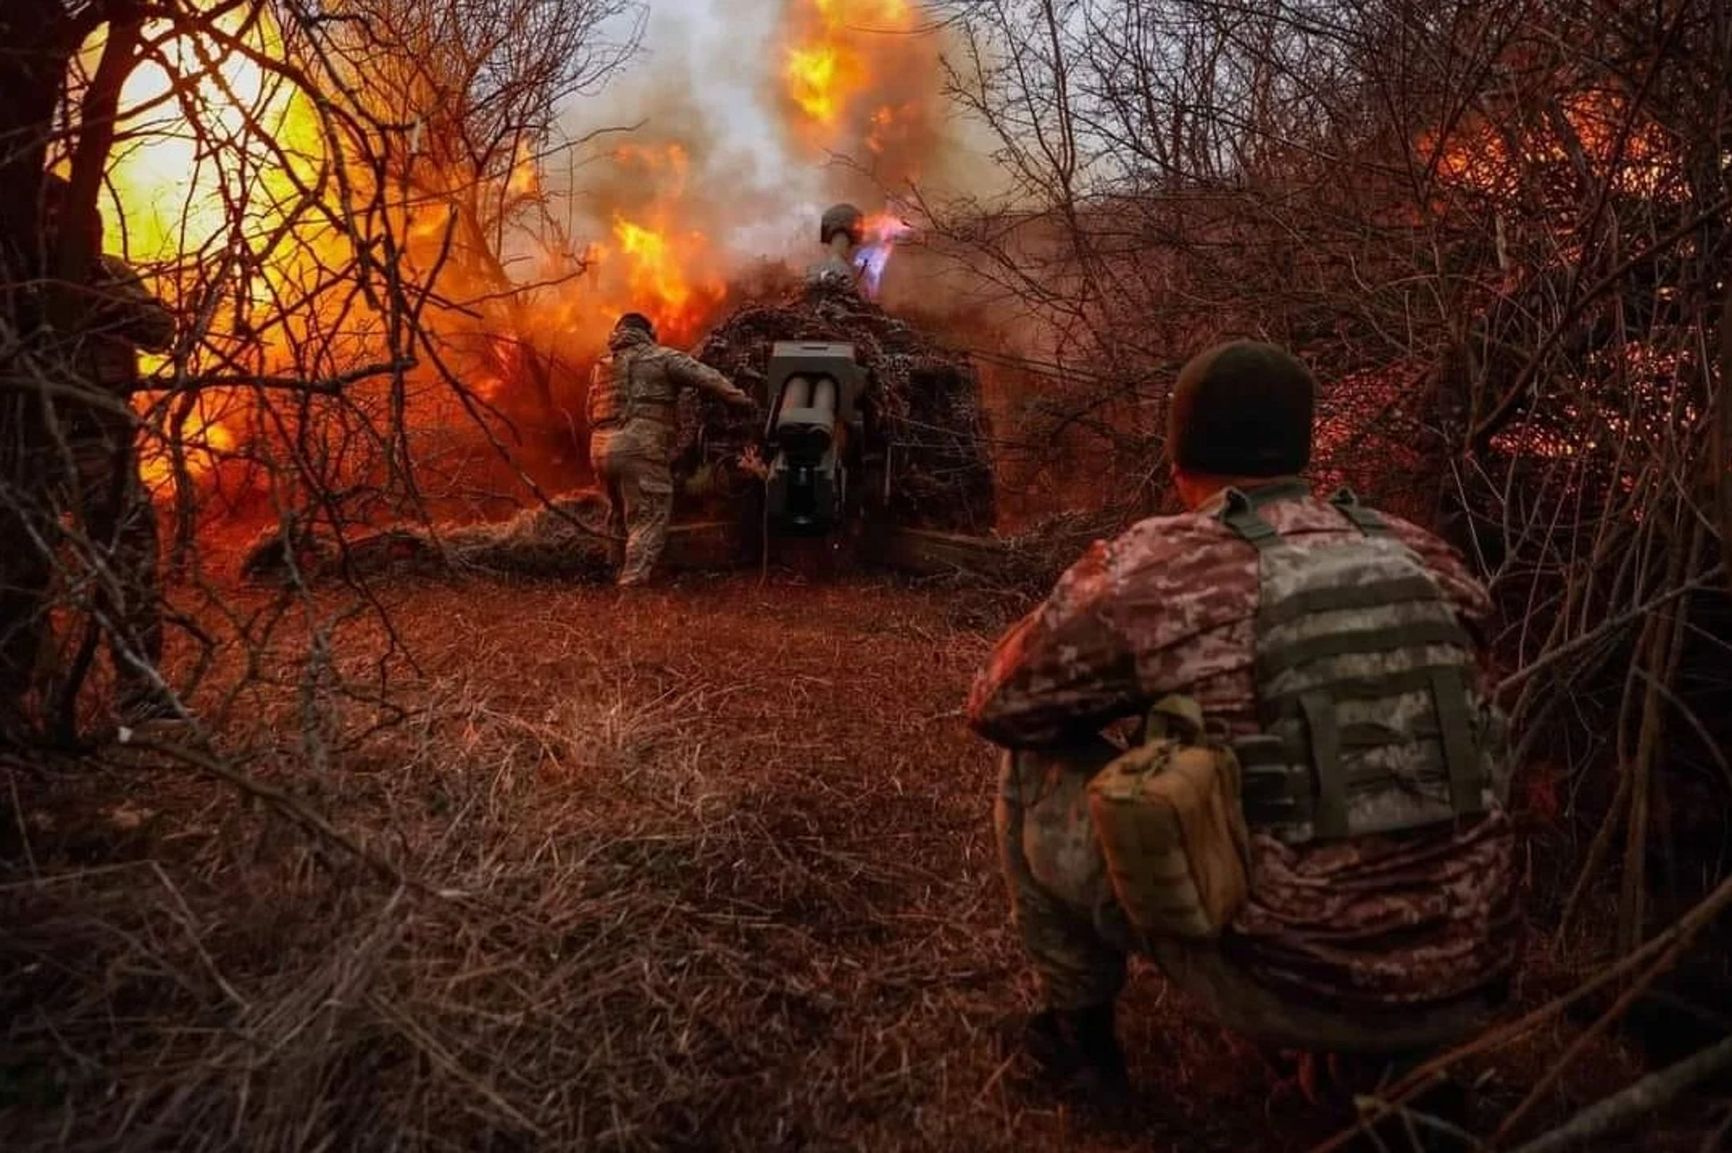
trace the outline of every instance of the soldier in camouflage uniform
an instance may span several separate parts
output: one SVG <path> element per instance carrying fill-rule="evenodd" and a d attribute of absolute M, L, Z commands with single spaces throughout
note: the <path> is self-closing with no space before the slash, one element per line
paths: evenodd
<path fill-rule="evenodd" d="M 679 352 L 656 344 L 652 324 L 639 313 L 622 315 L 608 341 L 609 354 L 596 364 L 588 396 L 591 464 L 610 504 L 610 524 L 616 537 L 625 539 L 616 583 L 624 587 L 647 583 L 665 543 L 673 495 L 671 465 L 677 428 L 676 406 L 681 388 L 699 389 L 737 407 L 752 409 L 754 401 L 719 372 Z"/>
<path fill-rule="evenodd" d="M 864 216 L 857 207 L 847 203 L 839 203 L 826 210 L 820 221 L 820 243 L 828 250 L 825 259 L 810 266 L 806 274 L 807 284 L 815 288 L 839 288 L 858 293 L 862 273 L 854 258 L 855 253 L 864 240 Z"/>
<path fill-rule="evenodd" d="M 1261 519 L 1282 539 L 1318 549 L 1362 531 L 1337 507 L 1315 498 L 1296 476 L 1309 461 L 1314 387 L 1307 369 L 1278 348 L 1242 342 L 1213 349 L 1187 364 L 1174 388 L 1169 441 L 1176 486 L 1187 513 L 1144 520 L 1110 543 L 1098 543 L 1062 578 L 1046 602 L 1003 637 L 971 693 L 967 714 L 976 732 L 1006 748 L 995 820 L 1015 919 L 1046 1004 L 1026 1025 L 1024 1042 L 1048 1071 L 1073 1077 L 1107 1104 L 1122 1104 L 1129 1086 L 1112 1019 L 1130 951 L 1148 952 L 1167 977 L 1220 1023 L 1270 1048 L 1338 1054 L 1412 1054 L 1460 1037 L 1479 1026 L 1516 960 L 1512 833 L 1501 807 L 1399 833 L 1291 843 L 1252 823 L 1251 890 L 1248 902 L 1219 941 L 1137 940 L 1113 894 L 1087 803 L 1087 781 L 1119 751 L 1100 736 L 1104 726 L 1142 713 L 1163 694 L 1185 693 L 1237 738 L 1261 730 L 1253 635 L 1260 597 L 1259 550 L 1224 523 L 1223 504 L 1238 491 L 1257 497 Z M 1434 582 L 1434 599 L 1474 638 L 1461 656 L 1483 688 L 1481 626 L 1490 608 L 1486 592 L 1445 544 L 1411 524 L 1380 518 Z"/>
<path fill-rule="evenodd" d="M 158 687 L 163 635 L 157 576 L 159 545 L 154 506 L 140 474 L 131 396 L 140 386 L 138 351 L 164 352 L 174 340 L 175 324 L 172 314 L 146 289 L 138 275 L 121 259 L 101 254 L 102 223 L 98 215 L 78 222 L 89 234 L 83 240 L 95 257 L 81 290 L 82 322 L 67 337 L 66 360 L 74 371 L 76 393 L 56 405 L 59 441 L 49 465 L 59 505 L 70 513 L 91 551 L 96 611 L 108 619 L 108 638 L 116 673 L 117 707 L 123 719 L 138 722 L 172 714 L 172 704 Z M 44 232 L 52 237 L 68 223 L 69 185 L 52 175 L 44 185 Z"/>

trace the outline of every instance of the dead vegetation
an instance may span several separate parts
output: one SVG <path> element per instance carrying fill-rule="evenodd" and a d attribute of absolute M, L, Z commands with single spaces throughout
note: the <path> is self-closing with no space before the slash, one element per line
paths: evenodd
<path fill-rule="evenodd" d="M 363 579 L 396 573 L 484 573 L 530 577 L 555 577 L 594 582 L 611 579 L 614 570 L 609 551 L 608 504 L 598 492 L 588 490 L 554 497 L 540 506 L 523 509 L 503 521 L 447 525 L 403 525 L 346 536 L 270 525 L 245 546 L 239 560 L 239 574 L 250 580 L 287 583 L 328 578 Z"/>
<path fill-rule="evenodd" d="M 152 752 L 48 765 L 5 762 L 0 1019 L 0 1139 L 8 1148 L 473 1148 L 1007 1150 L 1054 1145 L 1101 1151 L 1149 1147 L 1306 1149 L 1342 1120 L 1309 1107 L 1257 1058 L 1214 1029 L 1192 1025 L 1152 977 L 1136 981 L 1126 1016 L 1133 1065 L 1149 1096 L 1137 1135 L 1104 1133 L 1029 1087 L 996 1046 L 1001 1018 L 1030 992 L 1007 923 L 986 810 L 994 773 L 989 752 L 964 732 L 955 705 L 1004 613 L 889 585 L 802 586 L 729 578 L 636 598 L 539 584 L 402 587 L 389 595 L 396 644 L 416 657 L 385 709 L 356 697 L 336 708 L 350 737 L 308 756 L 297 670 L 273 663 L 246 691 L 248 722 L 221 734 L 221 751 L 256 765 L 255 786 L 319 811 L 365 858 L 283 820 L 283 805 Z M 1554 1026 L 1482 1061 L 1488 1109 L 1516 1096 L 1574 1032 Z M 1558 1089 L 1557 1109 L 1607 1093 L 1635 1070 L 1635 1056 L 1604 1039 Z M 338 631 L 334 674 L 363 685 L 392 641 L 374 618 L 356 618 Z M 1533 972 L 1522 996 L 1540 1000 L 1553 985 Z"/>
<path fill-rule="evenodd" d="M 499 494 L 450 434 L 489 439 L 508 482 L 525 481 L 503 420 L 445 356 L 488 327 L 440 335 L 422 318 L 467 310 L 434 273 L 460 247 L 483 252 L 521 204 L 508 159 L 546 143 L 534 114 L 476 136 L 452 194 L 421 188 L 461 225 L 420 235 L 380 191 L 416 172 L 411 116 L 367 104 L 348 81 L 423 29 L 416 5 L 358 5 L 393 18 L 362 25 L 263 0 L 159 8 L 231 61 L 258 51 L 212 15 L 281 20 L 288 44 L 261 72 L 317 104 L 326 159 L 287 195 L 277 227 L 248 227 L 245 175 L 274 154 L 276 136 L 254 115 L 225 139 L 208 93 L 183 85 L 175 109 L 238 174 L 223 191 L 233 229 L 174 269 L 199 317 L 140 433 L 172 457 L 177 519 L 170 680 L 198 722 L 160 747 L 112 743 L 98 675 L 50 687 L 69 706 L 27 755 L 6 751 L 0 806 L 0 1141 L 8 1148 L 1131 1149 L 1312 1147 L 1339 1126 L 1145 980 L 1126 1009 L 1128 1041 L 1148 1105 L 1135 1135 L 1104 1134 L 1023 1087 L 992 1033 L 1025 992 L 989 842 L 990 763 L 956 716 L 968 677 L 1014 606 L 1125 510 L 1159 499 L 1161 392 L 1180 359 L 1225 327 L 1288 339 L 1323 370 L 1330 475 L 1365 476 L 1406 511 L 1436 511 L 1497 588 L 1508 624 L 1500 648 L 1529 743 L 1520 780 L 1536 933 L 1511 1025 L 1452 1060 L 1481 1086 L 1474 1131 L 1507 1146 L 1708 1150 L 1732 1125 L 1723 1089 L 1653 1101 L 1678 1056 L 1722 1054 L 1726 1018 L 1695 990 L 1729 987 L 1725 880 L 1727 399 L 1711 367 L 1724 288 L 1728 23 L 1717 5 L 1368 4 L 1320 26 L 1306 4 L 1100 4 L 1080 27 L 1050 5 L 966 6 L 983 51 L 957 79 L 1001 129 L 1020 216 L 975 203 L 939 221 L 973 264 L 1057 333 L 1022 441 L 1051 500 L 1093 495 L 1110 511 L 1061 514 L 1012 542 L 1028 569 L 995 594 L 725 579 L 626 601 L 600 590 L 473 579 L 476 571 L 585 576 L 597 559 L 580 524 L 541 509 L 491 527 L 371 530 L 428 512 L 429 482 L 484 503 Z M 0 473 L 8 626 L 19 601 L 64 637 L 90 636 L 76 591 L 100 562 L 76 561 L 41 583 L 14 541 L 61 525 L 39 479 L 56 371 L 31 285 L 79 254 L 42 254 L 32 205 L 0 203 Z M 94 203 L 124 72 L 150 52 L 132 5 L 15 0 L 4 15 L 46 52 L 0 77 L 0 135 L 30 144 L 0 159 L 17 188 L 62 154 Z M 910 388 L 890 414 L 913 439 L 944 429 L 908 513 L 978 524 L 982 445 L 956 395 L 960 360 L 877 312 L 828 317 L 749 308 L 708 355 L 731 370 L 777 335 L 868 334 Z M 233 590 L 219 539 L 193 530 L 229 480 L 281 519 L 280 539 L 251 554 L 284 588 Z M 337 250 L 256 312 L 234 285 L 265 276 L 275 244 L 302 228 L 335 235 Z M 250 440 L 199 480 L 204 405 L 233 399 Z M 114 28 L 62 134 L 67 64 L 84 33 Z M 533 377 L 551 363 L 489 341 L 480 362 Z M 611 5 L 527 3 L 499 11 L 567 14 L 569 36 Z M 509 73 L 516 39 L 492 26 L 468 46 Z M 489 323 L 519 322 L 481 267 Z M 401 78 L 412 110 L 441 79 L 411 70 Z M 268 358 L 259 331 L 290 333 L 287 357 Z M 1606 1109 L 1642 1130 L 1599 1134 Z M 471 579 L 424 586 L 414 569 Z M 530 52 L 559 76 L 569 55 Z"/>

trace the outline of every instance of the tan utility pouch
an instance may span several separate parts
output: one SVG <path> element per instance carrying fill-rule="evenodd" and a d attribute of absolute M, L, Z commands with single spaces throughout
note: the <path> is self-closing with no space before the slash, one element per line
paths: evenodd
<path fill-rule="evenodd" d="M 1222 743 L 1204 740 L 1201 708 L 1189 697 L 1165 696 L 1150 711 L 1145 743 L 1113 760 L 1089 782 L 1089 808 L 1101 841 L 1113 889 L 1131 924 L 1143 934 L 1199 939 L 1217 936 L 1237 914 L 1247 895 L 1249 838 L 1240 803 L 1240 769 L 1233 752 Z"/>

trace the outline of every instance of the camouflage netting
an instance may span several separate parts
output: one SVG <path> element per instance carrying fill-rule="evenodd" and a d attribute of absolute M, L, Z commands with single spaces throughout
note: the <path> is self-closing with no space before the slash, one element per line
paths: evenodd
<path fill-rule="evenodd" d="M 290 543 L 277 527 L 268 528 L 245 551 L 241 564 L 242 574 L 256 581 L 288 580 L 292 567 L 308 580 L 338 575 L 364 576 L 392 572 L 483 572 L 597 581 L 611 580 L 612 572 L 605 540 L 607 505 L 599 493 L 587 490 L 555 497 L 547 506 L 525 509 L 505 521 L 427 529 L 417 526 L 398 526 L 356 537 L 341 546 L 329 536 L 301 533 Z"/>
<path fill-rule="evenodd" d="M 979 381 L 968 357 L 939 345 L 917 329 L 845 289 L 805 288 L 774 302 L 746 305 L 718 323 L 694 354 L 734 380 L 746 371 L 765 372 L 774 342 L 798 340 L 849 342 L 871 377 L 866 399 L 881 435 L 890 446 L 888 519 L 897 524 L 968 533 L 988 533 L 995 521 L 995 487 L 987 417 L 982 409 Z M 745 416 L 691 397 L 682 415 L 685 443 L 676 471 L 685 487 L 685 506 L 703 505 L 716 512 L 728 506 L 750 480 L 730 468 L 730 462 L 761 437 L 762 417 Z M 699 421 L 699 402 L 708 405 Z"/>

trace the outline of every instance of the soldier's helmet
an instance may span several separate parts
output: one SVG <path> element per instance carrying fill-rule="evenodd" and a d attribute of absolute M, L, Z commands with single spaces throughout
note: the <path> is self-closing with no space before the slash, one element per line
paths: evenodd
<path fill-rule="evenodd" d="M 839 233 L 847 235 L 851 244 L 857 245 L 863 242 L 864 215 L 856 206 L 846 203 L 839 203 L 826 210 L 822 216 L 820 227 L 820 245 L 828 245 L 833 237 Z"/>
<path fill-rule="evenodd" d="M 1267 477 L 1296 474 L 1306 468 L 1311 455 L 1315 381 L 1307 367 L 1286 350 L 1267 343 L 1236 341 L 1215 346 L 1193 357 L 1180 372 L 1172 392 L 1168 420 L 1168 450 L 1173 463 L 1187 471 L 1225 476 Z"/>
<path fill-rule="evenodd" d="M 654 338 L 654 325 L 646 315 L 636 312 L 628 312 L 621 315 L 616 322 L 615 331 L 631 328 L 641 331 Z"/>

